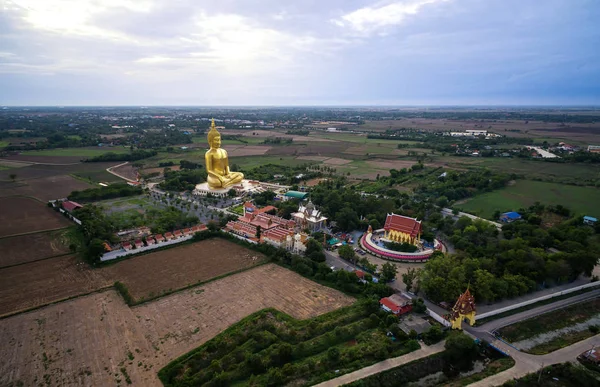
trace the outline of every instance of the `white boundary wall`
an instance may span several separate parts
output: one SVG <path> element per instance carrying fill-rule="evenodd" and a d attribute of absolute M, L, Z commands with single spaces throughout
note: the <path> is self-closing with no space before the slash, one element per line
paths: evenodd
<path fill-rule="evenodd" d="M 104 254 L 100 259 L 103 262 L 131 255 L 137 254 L 142 252 L 151 250 L 166 246 L 175 244 L 192 239 L 193 235 L 190 235 L 154 244 L 149 246 L 145 246 L 138 248 L 130 250 L 119 249 L 119 250 L 109 252 Z"/>
<path fill-rule="evenodd" d="M 583 289 L 600 286 L 600 281 L 594 282 L 572 288 L 540 297 L 502 308 L 492 311 L 476 315 L 476 319 L 481 319 L 496 315 L 502 313 L 525 306 L 533 304 L 537 302 L 549 299 L 578 291 Z"/>

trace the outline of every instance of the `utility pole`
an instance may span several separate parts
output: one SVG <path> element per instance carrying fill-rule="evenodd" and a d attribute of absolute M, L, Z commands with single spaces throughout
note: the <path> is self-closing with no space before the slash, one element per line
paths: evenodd
<path fill-rule="evenodd" d="M 539 373 L 538 378 L 538 386 L 540 383 L 541 378 L 542 374 L 542 371 L 544 367 L 544 363 L 542 363 Z"/>

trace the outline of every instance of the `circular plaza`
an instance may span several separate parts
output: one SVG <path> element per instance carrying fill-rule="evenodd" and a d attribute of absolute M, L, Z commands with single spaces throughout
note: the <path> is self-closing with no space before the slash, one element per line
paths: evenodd
<path fill-rule="evenodd" d="M 370 233 L 368 232 L 362 235 L 360 239 L 360 244 L 363 249 L 369 253 L 383 259 L 401 262 L 426 262 L 436 250 L 442 251 L 444 246 L 436 238 L 432 244 L 420 243 L 417 246 L 419 251 L 411 252 L 402 252 L 389 249 L 385 247 L 386 242 L 391 242 L 383 236 L 385 235 L 385 229 L 380 229 Z"/>

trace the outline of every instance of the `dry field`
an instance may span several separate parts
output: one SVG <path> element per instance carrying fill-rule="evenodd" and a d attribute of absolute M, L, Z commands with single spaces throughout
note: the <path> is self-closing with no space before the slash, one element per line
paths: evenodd
<path fill-rule="evenodd" d="M 101 270 L 90 269 L 86 264 L 79 263 L 75 256 L 63 256 L 0 269 L 0 312 L 0 316 L 35 307 L 93 291 L 112 285 L 114 281 L 107 280 Z"/>
<path fill-rule="evenodd" d="M 0 237 L 38 231 L 55 229 L 67 227 L 71 224 L 68 220 L 58 213 L 39 202 L 33 199 L 22 197 L 10 197 L 4 198 L 0 201 Z"/>
<path fill-rule="evenodd" d="M 124 283 L 128 288 L 132 296 L 137 300 L 157 295 L 165 292 L 208 280 L 237 270 L 249 268 L 264 261 L 263 255 L 228 241 L 220 239 L 211 239 L 183 246 L 172 248 L 125 260 L 114 265 L 101 269 L 105 277 Z"/>
<path fill-rule="evenodd" d="M 137 168 L 134 167 L 130 164 L 123 164 L 125 165 L 120 165 L 116 167 L 110 168 L 111 171 L 116 174 L 127 179 L 133 180 L 137 180 Z"/>
<path fill-rule="evenodd" d="M 416 162 L 412 160 L 389 160 L 391 161 L 383 160 L 376 161 L 367 161 L 367 163 L 374 168 L 389 170 L 390 169 L 395 169 L 399 170 L 403 168 L 409 168 L 416 164 Z"/>
<path fill-rule="evenodd" d="M 4 238 L 0 238 L 0 251 L 2 251 L 0 258 L 0 268 L 34 261 L 58 255 L 69 253 L 68 242 L 61 231 L 53 231 L 55 232 L 40 233 Z"/>
<path fill-rule="evenodd" d="M 339 158 L 329 158 L 324 161 L 324 164 L 335 165 L 344 165 L 352 162 L 352 160 L 350 160 Z"/>
<path fill-rule="evenodd" d="M 269 146 L 248 145 L 238 146 L 233 145 L 229 146 L 224 146 L 228 153 L 229 157 L 239 157 L 246 156 L 263 155 L 268 152 L 272 148 Z"/>
<path fill-rule="evenodd" d="M 10 181 L 9 175 L 15 172 L 17 181 L 42 178 L 59 175 L 66 175 L 79 173 L 103 171 L 107 168 L 118 164 L 114 162 L 95 162 L 93 163 L 78 163 L 66 165 L 55 165 L 33 164 L 15 170 L 14 168 L 4 170 L 0 170 L 0 180 Z M 0 159 L 4 163 L 6 159 Z"/>
<path fill-rule="evenodd" d="M 11 160 L 24 161 L 36 163 L 63 165 L 75 164 L 80 163 L 83 157 L 79 156 L 45 156 L 29 154 L 20 154 L 16 155 L 11 155 L 5 156 L 6 159 Z"/>
<path fill-rule="evenodd" d="M 220 239 L 212 239 L 200 242 L 131 258 L 99 269 L 91 269 L 85 264 L 80 262 L 73 256 L 58 257 L 0 269 L 0 278 L 7 279 L 0 282 L 0 316 L 58 301 L 65 298 L 88 293 L 111 285 L 118 280 L 126 285 L 134 299 L 148 298 L 224 275 L 235 271 L 249 268 L 263 262 L 264 256 L 228 241 Z M 23 262 L 30 257 L 23 256 L 11 247 L 7 255 L 14 262 L 20 258 Z M 45 254 L 49 253 L 50 246 L 45 245 Z M 0 263 L 6 266 L 4 257 Z"/>
<path fill-rule="evenodd" d="M 97 293 L 0 320 L 0 350 L 0 386 L 19 382 L 26 386 L 41 384 L 68 386 L 88 385 L 93 386 L 126 385 L 126 374 L 134 386 L 162 386 L 156 375 L 159 369 L 175 358 L 200 345 L 242 318 L 265 307 L 274 307 L 297 318 L 309 318 L 351 304 L 353 299 L 335 290 L 319 285 L 277 265 L 265 265 L 208 284 L 180 292 L 134 308 L 128 308 L 114 290 Z"/>
<path fill-rule="evenodd" d="M 28 180 L 24 182 L 22 186 L 15 189 L 19 194 L 38 198 L 40 200 L 45 201 L 67 197 L 72 191 L 79 190 L 83 190 L 94 187 L 88 183 L 68 175 L 58 175 L 48 177 Z"/>
<path fill-rule="evenodd" d="M 296 158 L 301 160 L 318 161 L 323 161 L 328 159 L 330 157 L 318 156 L 300 156 Z"/>
<path fill-rule="evenodd" d="M 177 171 L 180 170 L 180 165 L 173 165 L 175 166 L 163 167 L 147 168 L 142 170 L 141 173 L 146 174 L 154 173 L 158 172 L 162 177 L 165 168 L 168 168 L 173 171 Z"/>

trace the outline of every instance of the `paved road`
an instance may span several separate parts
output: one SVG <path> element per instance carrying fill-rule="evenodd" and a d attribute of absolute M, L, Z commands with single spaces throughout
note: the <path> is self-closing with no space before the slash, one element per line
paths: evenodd
<path fill-rule="evenodd" d="M 453 210 L 448 208 L 442 208 L 441 212 L 443 216 L 451 216 L 454 218 L 452 219 L 457 219 L 463 216 L 469 217 L 473 220 L 481 220 L 494 225 L 501 232 L 502 224 L 483 218 L 470 214 L 462 212 L 460 212 L 456 215 L 454 215 Z"/>
<path fill-rule="evenodd" d="M 522 352 L 495 338 L 490 332 L 505 326 L 560 308 L 596 297 L 600 295 L 599 289 L 535 308 L 489 322 L 479 327 L 470 327 L 463 323 L 464 330 L 476 337 L 488 341 L 512 357 L 516 362 L 515 366 L 510 369 L 475 383 L 470 386 L 497 386 L 515 378 L 519 378 L 529 373 L 537 371 L 541 368 L 550 365 L 575 360 L 577 356 L 586 350 L 600 344 L 600 336 L 597 335 L 567 347 L 545 355 L 533 355 Z"/>
<path fill-rule="evenodd" d="M 510 354 L 516 362 L 515 366 L 507 370 L 489 377 L 478 382 L 468 385 L 475 387 L 480 387 L 499 386 L 512 379 L 522 377 L 530 373 L 538 371 L 542 368 L 550 365 L 570 361 L 574 361 L 578 355 L 587 350 L 600 343 L 600 336 L 597 335 L 546 355 L 539 356 L 527 354 L 516 350 L 499 341 L 493 343 Z"/>
<path fill-rule="evenodd" d="M 434 354 L 443 351 L 445 341 L 441 342 L 431 346 L 422 345 L 421 349 L 412 352 L 405 355 L 394 358 L 387 359 L 381 362 L 372 365 L 316 385 L 314 387 L 332 387 L 347 384 L 364 378 L 390 369 Z"/>
<path fill-rule="evenodd" d="M 531 309 L 509 316 L 488 322 L 479 327 L 468 327 L 472 330 L 492 332 L 502 327 L 542 314 L 574 304 L 590 299 L 595 298 L 600 296 L 600 289 L 595 290 L 553 302 L 553 303 L 544 305 Z"/>
<path fill-rule="evenodd" d="M 352 272 L 359 269 L 355 266 L 342 259 L 336 254 L 326 250 L 324 250 L 326 257 L 326 263 L 329 267 L 333 267 L 337 270 L 341 269 Z"/>

